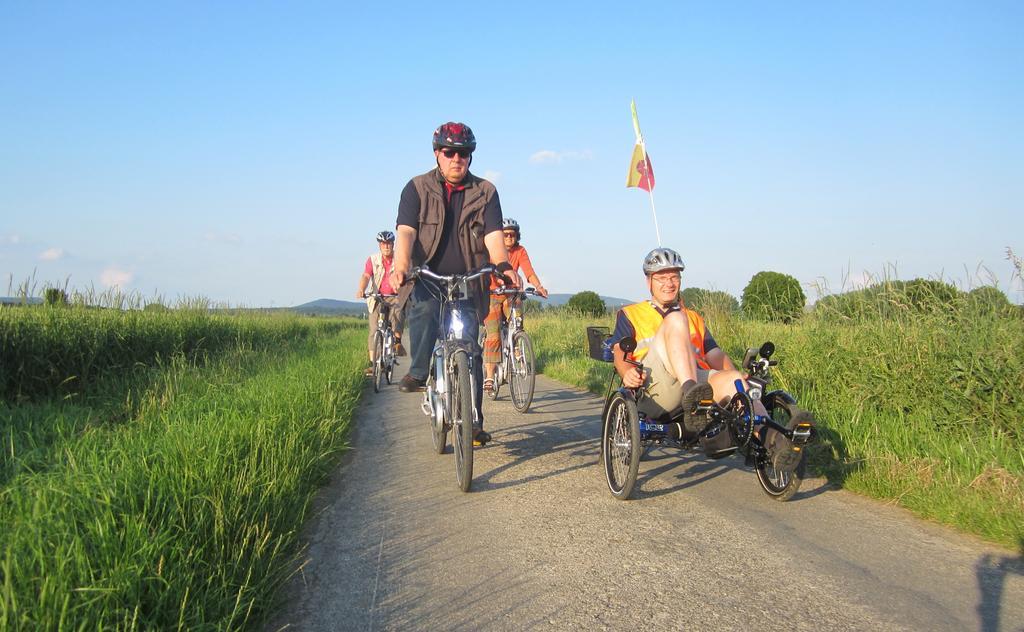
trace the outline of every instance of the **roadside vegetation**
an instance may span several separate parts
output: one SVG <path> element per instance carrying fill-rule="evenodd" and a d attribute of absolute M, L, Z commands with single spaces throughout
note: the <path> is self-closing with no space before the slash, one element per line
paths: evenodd
<path fill-rule="evenodd" d="M 812 467 L 835 483 L 854 491 L 903 506 L 925 517 L 1024 551 L 1024 356 L 1024 311 L 993 288 L 963 292 L 938 281 L 917 280 L 908 282 L 883 282 L 869 288 L 820 300 L 813 310 L 796 315 L 790 310 L 778 318 L 763 318 L 772 311 L 761 309 L 755 318 L 735 309 L 735 301 L 711 302 L 700 307 L 719 344 L 738 362 L 745 349 L 771 339 L 778 347 L 774 386 L 788 390 L 819 419 L 823 439 L 810 453 Z M 583 316 L 564 309 L 533 313 L 526 321 L 537 351 L 539 369 L 551 377 L 603 395 L 607 388 L 612 366 L 588 358 L 584 328 L 589 325 L 614 326 L 613 315 Z"/>
<path fill-rule="evenodd" d="M 297 566 L 297 536 L 317 488 L 344 447 L 346 430 L 363 383 L 365 322 L 254 313 L 215 313 L 201 305 L 146 310 L 74 305 L 57 297 L 47 305 L 0 308 L 0 625 L 0 630 L 67 629 L 238 629 L 258 623 L 272 604 L 272 593 Z"/>

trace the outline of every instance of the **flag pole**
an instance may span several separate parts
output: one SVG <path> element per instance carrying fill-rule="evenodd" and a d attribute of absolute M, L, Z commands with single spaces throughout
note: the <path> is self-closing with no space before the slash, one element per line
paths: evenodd
<path fill-rule="evenodd" d="M 659 224 L 656 212 L 653 194 L 653 186 L 648 191 L 650 200 L 656 233 L 657 241 L 659 249 L 662 245 Z M 641 144 L 648 167 L 650 167 L 650 163 L 647 157 L 646 146 L 642 139 Z"/>
<path fill-rule="evenodd" d="M 642 150 L 645 163 L 645 168 L 650 171 L 650 163 L 646 149 L 646 145 L 642 134 L 640 130 L 635 103 L 635 99 L 631 99 L 631 110 L 635 133 Z M 653 186 L 648 189 L 658 246 L 661 247 L 660 227 L 658 222 L 653 194 Z"/>

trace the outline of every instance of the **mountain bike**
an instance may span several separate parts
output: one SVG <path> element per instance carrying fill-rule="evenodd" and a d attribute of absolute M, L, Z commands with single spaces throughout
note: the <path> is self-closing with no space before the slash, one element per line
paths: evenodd
<path fill-rule="evenodd" d="M 748 373 L 747 388 L 740 379 L 736 381 L 736 394 L 724 405 L 708 400 L 699 403 L 693 411 L 676 411 L 664 418 L 652 419 L 637 410 L 637 401 L 644 396 L 643 389 L 612 388 L 617 373 L 613 372 L 602 416 L 602 435 L 601 458 L 608 487 L 613 497 L 624 500 L 629 498 L 636 482 L 642 453 L 645 449 L 656 445 L 677 448 L 684 451 L 701 450 L 714 460 L 736 453 L 744 456 L 746 465 L 754 467 L 760 487 L 770 497 L 779 501 L 789 500 L 798 490 L 806 471 L 806 456 L 804 448 L 816 438 L 813 416 L 798 407 L 794 397 L 783 390 L 764 391 L 770 381 L 770 368 L 778 363 L 770 358 L 776 349 L 770 341 L 757 348 L 748 349 L 741 366 Z M 778 468 L 769 451 L 769 430 L 780 433 L 791 442 L 793 451 L 799 453 L 799 463 L 793 468 Z M 588 327 L 589 352 L 592 358 L 608 362 L 612 361 L 606 328 Z M 686 413 L 707 416 L 707 424 L 701 432 L 689 432 L 682 423 Z M 628 337 L 619 341 L 620 348 L 628 354 L 636 348 L 636 340 Z M 767 416 L 756 414 L 752 402 L 759 399 L 768 412 Z M 631 364 L 642 369 L 642 363 L 627 360 Z"/>
<path fill-rule="evenodd" d="M 445 451 L 448 432 L 452 431 L 452 443 L 455 454 L 457 484 L 462 491 L 469 491 L 472 482 L 474 425 L 479 425 L 476 379 L 474 375 L 474 353 L 477 342 L 464 335 L 464 312 L 477 309 L 470 301 L 469 282 L 495 273 L 495 266 L 488 265 L 466 274 L 438 275 L 425 266 L 412 268 L 409 278 L 418 278 L 440 302 L 439 326 L 421 407 L 430 420 L 433 448 L 439 455 Z"/>
<path fill-rule="evenodd" d="M 521 413 L 527 412 L 532 402 L 535 386 L 535 358 L 531 340 L 523 327 L 522 302 L 529 296 L 539 296 L 533 288 L 519 289 L 512 287 L 502 287 L 491 291 L 491 295 L 509 296 L 510 312 L 508 318 L 502 322 L 500 336 L 501 358 L 495 369 L 491 398 L 497 400 L 501 384 L 508 382 L 513 406 Z"/>
<path fill-rule="evenodd" d="M 396 297 L 398 294 L 382 294 L 378 292 L 363 294 L 367 298 L 374 298 L 378 307 L 377 314 L 377 329 L 375 333 L 373 345 L 374 353 L 372 381 L 374 392 L 379 392 L 385 379 L 388 384 L 392 383 L 393 370 L 397 362 L 394 347 L 395 338 L 391 323 L 390 315 L 392 307 L 383 299 Z"/>

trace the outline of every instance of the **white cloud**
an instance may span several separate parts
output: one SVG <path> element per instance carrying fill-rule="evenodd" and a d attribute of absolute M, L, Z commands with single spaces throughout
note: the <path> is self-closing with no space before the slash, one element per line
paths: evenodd
<path fill-rule="evenodd" d="M 107 288 L 117 287 L 124 288 L 130 284 L 134 277 L 132 273 L 120 269 L 116 267 L 108 267 L 101 272 L 100 277 L 100 283 Z"/>
<path fill-rule="evenodd" d="M 501 172 L 490 170 L 486 170 L 483 175 L 483 178 L 495 184 L 499 182 L 502 176 Z"/>
<path fill-rule="evenodd" d="M 592 155 L 590 151 L 567 151 L 559 152 L 551 150 L 541 150 L 534 153 L 529 159 L 530 162 L 536 164 L 559 164 L 567 161 L 592 160 Z"/>
<path fill-rule="evenodd" d="M 39 259 L 43 261 L 55 261 L 63 257 L 64 253 L 63 249 L 53 247 L 55 248 L 50 248 L 44 251 L 39 255 Z"/>

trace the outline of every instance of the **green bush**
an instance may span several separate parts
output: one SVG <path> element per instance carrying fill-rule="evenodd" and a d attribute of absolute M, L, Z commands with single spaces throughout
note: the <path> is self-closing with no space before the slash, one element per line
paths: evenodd
<path fill-rule="evenodd" d="M 606 305 L 597 293 L 592 291 L 583 291 L 576 294 L 570 298 L 566 305 L 568 309 L 572 310 L 584 315 L 600 316 L 605 314 L 607 310 Z"/>
<path fill-rule="evenodd" d="M 523 311 L 525 314 L 538 313 L 542 311 L 544 306 L 539 300 L 528 299 L 523 302 Z"/>
<path fill-rule="evenodd" d="M 742 310 L 749 317 L 762 320 L 787 322 L 800 316 L 806 302 L 806 297 L 797 280 L 793 276 L 771 271 L 763 271 L 754 275 L 744 290 L 742 297 Z"/>
<path fill-rule="evenodd" d="M 699 312 L 734 313 L 739 311 L 739 301 L 728 292 L 689 287 L 681 292 L 682 300 L 686 306 Z"/>
<path fill-rule="evenodd" d="M 910 281 L 887 280 L 865 288 L 823 298 L 816 303 L 815 310 L 821 317 L 847 319 L 866 319 L 882 318 L 891 319 L 928 313 L 944 313 L 963 305 L 965 295 L 952 285 L 936 280 L 918 278 Z"/>
<path fill-rule="evenodd" d="M 992 313 L 999 313 L 1007 310 L 1011 305 L 1008 298 L 1002 291 L 995 287 L 991 286 L 983 286 L 972 290 L 967 294 L 968 306 L 977 312 Z"/>
<path fill-rule="evenodd" d="M 68 298 L 66 292 L 59 288 L 47 288 L 44 293 L 44 303 L 49 306 L 62 305 L 68 305 Z"/>

